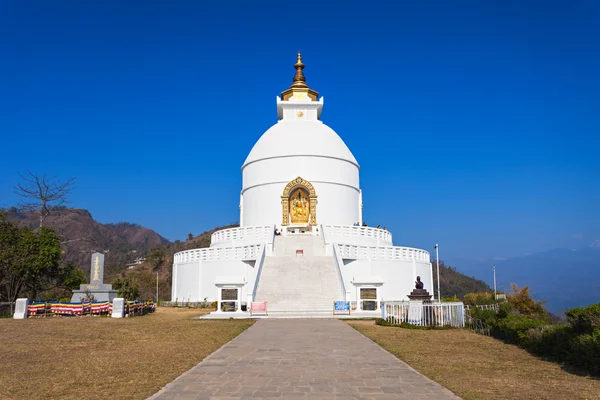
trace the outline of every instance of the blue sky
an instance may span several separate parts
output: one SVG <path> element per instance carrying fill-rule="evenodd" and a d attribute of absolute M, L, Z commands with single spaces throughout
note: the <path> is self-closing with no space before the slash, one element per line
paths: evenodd
<path fill-rule="evenodd" d="M 393 232 L 395 244 L 429 249 L 439 241 L 442 259 L 508 257 L 559 247 L 583 247 L 600 238 L 599 134 L 600 130 L 600 3 L 593 1 L 324 2 L 68 1 L 5 1 L 0 3 L 0 117 L 0 207 L 16 203 L 12 188 L 21 171 L 47 172 L 65 178 L 76 176 L 77 187 L 72 196 L 73 206 L 88 209 L 99 222 L 127 221 L 142 224 L 173 240 L 237 221 L 242 163 L 256 140 L 276 121 L 275 97 L 291 84 L 296 51 L 302 50 L 308 84 L 326 98 L 322 119 L 340 134 L 360 163 L 366 222 L 385 225 Z"/>

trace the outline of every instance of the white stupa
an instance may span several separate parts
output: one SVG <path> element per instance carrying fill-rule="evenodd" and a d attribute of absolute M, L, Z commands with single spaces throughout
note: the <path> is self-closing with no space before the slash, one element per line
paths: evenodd
<path fill-rule="evenodd" d="M 433 293 L 433 279 L 429 252 L 419 249 L 393 246 L 391 232 L 362 225 L 362 193 L 359 183 L 359 165 L 349 149 L 337 133 L 321 121 L 323 98 L 318 99 L 318 93 L 308 87 L 303 72 L 304 66 L 299 52 L 293 84 L 277 100 L 278 121 L 262 135 L 250 152 L 242 167 L 243 182 L 240 198 L 240 227 L 218 231 L 211 236 L 211 247 L 184 251 L 175 254 L 173 269 L 172 300 L 180 302 L 219 301 L 218 313 L 230 311 L 242 313 L 251 302 L 267 302 L 269 315 L 331 315 L 334 301 L 348 301 L 356 311 L 377 313 L 383 300 L 405 300 L 414 287 L 417 276 L 421 277 L 429 293 Z"/>

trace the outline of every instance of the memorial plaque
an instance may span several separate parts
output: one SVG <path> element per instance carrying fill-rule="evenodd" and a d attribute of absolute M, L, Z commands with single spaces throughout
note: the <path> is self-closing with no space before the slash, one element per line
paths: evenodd
<path fill-rule="evenodd" d="M 98 253 L 93 253 L 91 262 L 90 279 L 90 285 L 89 289 L 95 289 L 99 288 L 99 286 L 103 284 L 104 259 L 104 254 Z"/>
<path fill-rule="evenodd" d="M 236 304 L 236 302 L 234 301 L 223 301 L 225 302 L 221 302 L 221 311 L 226 312 L 233 312 L 237 311 Z"/>
<path fill-rule="evenodd" d="M 377 302 L 373 300 L 363 300 L 362 305 L 362 310 L 367 311 L 373 311 L 377 309 Z"/>
<path fill-rule="evenodd" d="M 373 288 L 360 288 L 360 298 L 362 301 L 362 310 L 368 311 L 372 311 L 377 309 L 377 289 Z"/>
<path fill-rule="evenodd" d="M 234 301 L 238 300 L 238 289 L 222 289 L 221 296 L 221 300 L 223 301 L 234 300 Z"/>
<path fill-rule="evenodd" d="M 374 300 L 377 298 L 376 293 L 376 289 L 374 288 L 361 288 L 360 291 L 360 298 L 364 300 Z"/>

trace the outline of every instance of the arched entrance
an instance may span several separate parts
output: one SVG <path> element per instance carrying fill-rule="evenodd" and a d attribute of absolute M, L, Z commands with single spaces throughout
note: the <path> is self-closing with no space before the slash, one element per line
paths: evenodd
<path fill-rule="evenodd" d="M 282 201 L 282 225 L 287 226 L 291 224 L 308 224 L 313 226 L 317 224 L 316 215 L 316 202 L 317 196 L 312 184 L 300 177 L 298 177 L 288 183 L 285 187 L 281 197 Z"/>

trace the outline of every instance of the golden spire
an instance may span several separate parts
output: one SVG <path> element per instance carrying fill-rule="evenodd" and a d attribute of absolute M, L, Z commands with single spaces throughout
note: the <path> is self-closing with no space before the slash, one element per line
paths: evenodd
<path fill-rule="evenodd" d="M 296 71 L 295 75 L 293 79 L 293 83 L 290 87 L 290 88 L 297 87 L 308 88 L 308 85 L 306 83 L 306 79 L 303 73 L 303 70 L 305 66 L 302 62 L 301 54 L 302 53 L 298 52 L 297 57 L 297 61 L 295 65 Z"/>
<path fill-rule="evenodd" d="M 293 82 L 289 89 L 283 92 L 282 93 L 282 98 L 285 102 L 291 98 L 298 100 L 307 100 L 307 96 L 311 101 L 317 101 L 318 95 L 316 91 L 310 89 L 306 82 L 306 79 L 304 75 L 303 70 L 305 66 L 302 61 L 302 56 L 300 52 L 298 52 L 297 57 L 297 63 L 293 66 L 297 69 L 293 79 Z"/>

